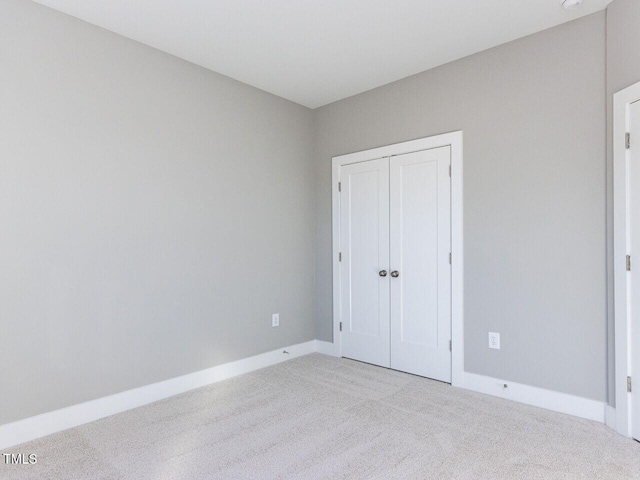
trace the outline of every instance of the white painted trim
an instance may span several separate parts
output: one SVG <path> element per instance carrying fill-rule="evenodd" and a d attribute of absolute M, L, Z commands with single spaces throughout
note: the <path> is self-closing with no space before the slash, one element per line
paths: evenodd
<path fill-rule="evenodd" d="M 127 391 L 0 426 L 0 450 L 132 409 L 192 390 L 308 354 L 315 352 L 335 356 L 335 345 L 329 342 L 313 340 L 305 343 L 279 349 L 262 354 Z M 471 373 L 463 372 L 458 387 L 588 419 L 603 422 L 614 428 L 617 411 L 604 403 L 572 395 L 502 380 Z M 503 388 L 504 383 L 508 384 L 508 389 Z M 285 349 L 289 354 L 282 354 Z"/>
<path fill-rule="evenodd" d="M 316 352 L 327 355 L 333 356 L 337 356 L 335 353 L 335 348 L 333 343 L 319 340 L 316 340 Z"/>
<path fill-rule="evenodd" d="M 627 184 L 628 152 L 625 148 L 625 134 L 628 128 L 629 114 L 629 105 L 640 99 L 640 82 L 614 94 L 613 135 L 614 214 L 614 284 L 615 312 L 614 317 L 615 339 L 615 353 L 616 431 L 627 437 L 631 436 L 631 424 L 630 395 L 627 391 L 627 378 L 631 373 L 631 354 L 629 342 L 630 325 L 628 285 L 628 273 L 626 269 L 626 256 L 628 252 L 628 239 Z"/>
<path fill-rule="evenodd" d="M 317 342 L 313 340 L 307 342 L 282 348 L 244 359 L 210 368 L 182 376 L 61 409 L 0 426 L 0 450 L 119 413 L 198 388 L 286 361 L 297 357 L 315 352 L 317 348 Z"/>
<path fill-rule="evenodd" d="M 340 231 L 340 194 L 338 186 L 340 177 L 340 164 L 333 157 L 332 164 L 332 262 L 333 292 L 332 296 L 333 302 L 333 334 L 334 356 L 341 356 L 341 338 L 339 324 L 341 316 L 341 304 L 340 299 L 341 285 L 339 255 Z"/>
<path fill-rule="evenodd" d="M 339 326 L 341 316 L 340 307 L 340 280 L 338 259 L 340 235 L 339 225 L 340 207 L 340 198 L 338 190 L 340 167 L 344 165 L 445 146 L 451 146 L 451 164 L 452 168 L 451 191 L 452 277 L 452 386 L 462 386 L 464 371 L 464 259 L 463 236 L 463 131 L 448 133 L 334 157 L 332 161 L 332 229 L 333 244 L 332 250 L 333 282 L 333 334 L 334 356 L 341 356 L 341 338 Z"/>
<path fill-rule="evenodd" d="M 451 157 L 452 167 L 451 190 L 451 207 L 452 275 L 451 279 L 452 283 L 452 386 L 459 386 L 463 384 L 464 366 L 464 252 L 463 207 L 464 203 L 463 188 L 463 135 L 461 131 L 451 134 Z"/>
<path fill-rule="evenodd" d="M 550 410 L 604 423 L 605 419 L 605 403 L 573 395 L 517 383 L 471 373 L 464 372 L 464 388 L 474 391 Z M 507 388 L 503 388 L 506 383 Z"/>
<path fill-rule="evenodd" d="M 616 429 L 616 409 L 613 407 L 609 405 L 605 405 L 605 424 L 610 428 L 614 430 Z"/>

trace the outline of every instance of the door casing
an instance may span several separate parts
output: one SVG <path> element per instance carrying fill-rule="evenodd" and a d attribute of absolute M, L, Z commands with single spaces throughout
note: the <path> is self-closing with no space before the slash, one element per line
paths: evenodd
<path fill-rule="evenodd" d="M 340 304 L 339 246 L 340 238 L 340 197 L 338 187 L 340 167 L 344 165 L 446 146 L 451 147 L 451 243 L 452 263 L 451 267 L 452 335 L 452 385 L 461 387 L 463 383 L 464 366 L 464 286 L 463 211 L 463 131 L 447 133 L 372 149 L 333 157 L 332 162 L 332 234 L 333 242 L 332 255 L 333 277 L 333 335 L 334 355 L 341 356 L 341 346 L 340 323 L 341 319 Z"/>
<path fill-rule="evenodd" d="M 630 282 L 629 274 L 626 269 L 626 256 L 630 253 L 627 197 L 629 192 L 628 183 L 628 163 L 630 159 L 629 150 L 626 149 L 626 134 L 629 130 L 630 105 L 640 100 L 640 82 L 614 94 L 613 160 L 614 200 L 614 284 L 615 312 L 614 317 L 615 339 L 615 390 L 616 394 L 615 425 L 610 425 L 619 433 L 628 437 L 632 436 L 640 437 L 640 432 L 632 432 L 631 394 L 627 392 L 627 377 L 633 374 L 631 366 L 631 318 L 629 306 L 630 300 L 629 292 Z M 640 395 L 640 372 L 636 372 L 634 390 Z M 632 261 L 632 268 L 640 269 L 640 256 L 636 254 Z M 632 139 L 634 143 L 640 139 Z M 640 415 L 640 411 L 634 414 Z"/>

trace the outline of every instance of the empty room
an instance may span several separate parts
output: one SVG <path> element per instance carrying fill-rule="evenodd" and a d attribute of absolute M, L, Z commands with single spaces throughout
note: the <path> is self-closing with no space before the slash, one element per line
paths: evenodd
<path fill-rule="evenodd" d="M 0 479 L 439 479 L 640 478 L 640 332 L 640 133 L 640 0 L 271 0 L 0 0 Z"/>

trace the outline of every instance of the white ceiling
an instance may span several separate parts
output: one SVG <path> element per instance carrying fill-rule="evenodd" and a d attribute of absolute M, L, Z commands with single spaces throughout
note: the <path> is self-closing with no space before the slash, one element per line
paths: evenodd
<path fill-rule="evenodd" d="M 40 3 L 308 107 L 315 108 L 498 45 L 604 9 L 611 0 L 586 0 L 580 9 L 565 11 L 560 5 L 562 0 L 35 0 Z"/>

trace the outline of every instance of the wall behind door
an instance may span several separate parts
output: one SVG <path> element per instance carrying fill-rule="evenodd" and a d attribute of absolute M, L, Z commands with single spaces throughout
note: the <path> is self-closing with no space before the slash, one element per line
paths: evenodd
<path fill-rule="evenodd" d="M 317 302 L 318 338 L 331 341 L 331 156 L 460 129 L 464 130 L 465 282 L 465 370 L 598 400 L 606 400 L 605 133 L 605 16 L 604 11 L 320 108 L 317 112 L 316 160 L 317 164 Z M 488 349 L 488 331 L 501 332 L 502 350 Z"/>
<path fill-rule="evenodd" d="M 0 386 L 0 424 L 309 340 L 314 339 L 314 190 L 311 151 L 313 119 L 312 111 L 26 0 L 1 0 L 0 7 L 0 364 L 3 368 Z M 281 313 L 281 327 L 270 328 L 273 312 Z"/>

